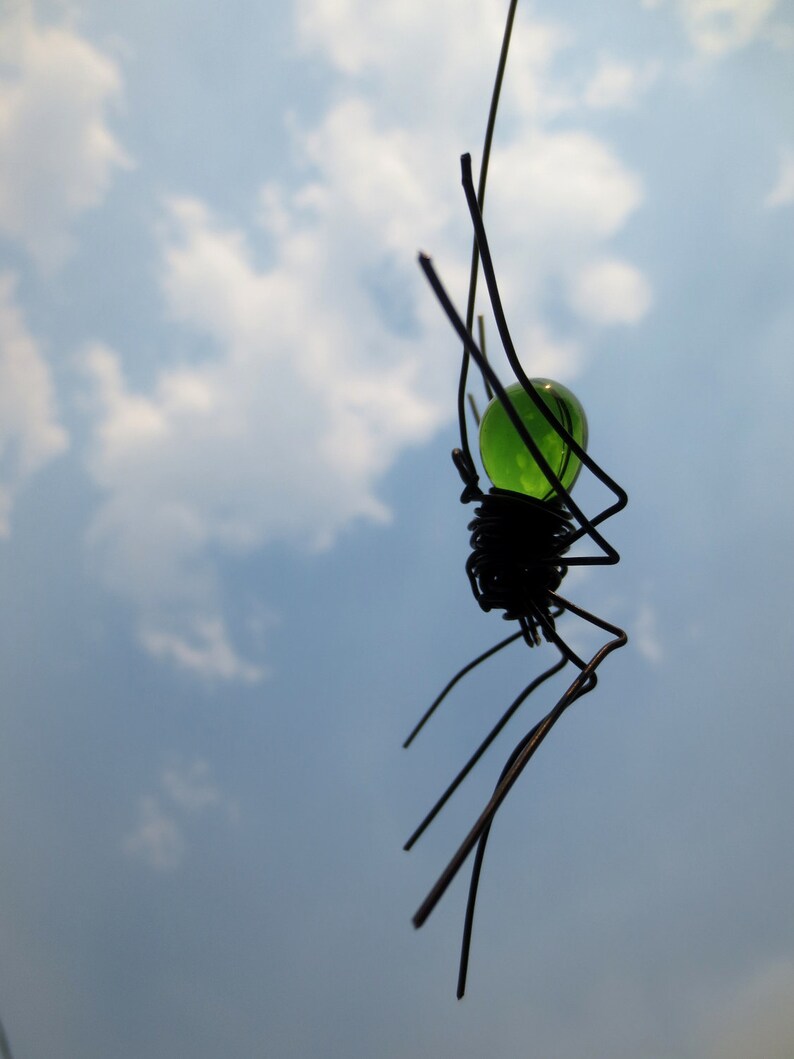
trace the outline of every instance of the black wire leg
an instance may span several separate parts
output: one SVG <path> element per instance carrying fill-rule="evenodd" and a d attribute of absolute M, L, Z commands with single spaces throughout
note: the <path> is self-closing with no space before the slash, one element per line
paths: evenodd
<path fill-rule="evenodd" d="M 528 740 L 497 786 L 491 798 L 478 819 L 413 917 L 414 926 L 420 928 L 431 913 L 474 847 L 529 761 L 548 733 L 567 708 L 584 693 L 584 688 L 591 689 L 595 681 L 595 671 L 607 655 L 627 642 L 626 632 L 597 618 L 596 624 L 614 634 L 614 638 L 600 648 L 583 669 L 554 707 L 533 730 Z"/>
<path fill-rule="evenodd" d="M 470 154 L 464 154 L 461 159 L 462 182 L 475 232 L 482 268 L 498 331 L 509 363 L 515 375 L 537 408 L 559 436 L 563 438 L 580 460 L 616 497 L 616 501 L 592 519 L 587 519 L 570 498 L 570 494 L 546 476 L 580 523 L 581 531 L 570 542 L 586 534 L 609 555 L 615 551 L 593 528 L 624 508 L 629 500 L 624 489 L 602 469 L 559 422 L 534 389 L 519 360 L 510 334 L 502 304 L 481 211 L 474 190 Z"/>
<path fill-rule="evenodd" d="M 442 794 L 404 845 L 404 850 L 409 851 L 424 832 L 459 786 L 500 733 L 524 701 L 543 683 L 562 669 L 569 660 L 562 656 L 557 662 L 529 684 L 514 700 L 474 753 Z"/>
<path fill-rule="evenodd" d="M 484 652 L 457 672 L 431 704 L 403 743 L 403 748 L 408 748 L 414 739 L 459 680 L 481 663 L 522 636 L 521 630 L 511 635 Z"/>
<path fill-rule="evenodd" d="M 475 907 L 479 883 L 485 851 L 493 822 L 492 818 L 480 835 L 476 848 L 469 888 L 462 939 L 456 998 L 461 999 L 465 993 Z M 516 747 L 507 762 L 497 782 L 496 790 L 526 745 L 533 739 L 538 727 L 544 722 L 539 722 Z M 593 672 L 591 682 L 582 688 L 576 698 L 580 698 L 595 688 L 597 681 L 597 675 Z"/>
<path fill-rule="evenodd" d="M 576 504 L 553 471 L 510 401 L 501 382 L 465 327 L 434 268 L 431 259 L 424 253 L 419 254 L 419 263 L 451 324 L 484 377 L 488 380 L 520 438 L 542 471 L 549 484 L 558 494 L 582 528 L 574 532 L 569 540 L 569 545 L 586 533 L 602 551 L 604 555 L 566 558 L 559 558 L 560 565 L 611 565 L 617 563 L 620 557 L 615 548 L 604 538 Z M 627 501 L 626 495 L 621 489 L 622 499 L 595 520 L 602 521 L 622 508 Z M 565 436 L 555 419 L 554 424 L 560 435 Z M 535 394 L 530 384 L 530 394 Z"/>
<path fill-rule="evenodd" d="M 13 1059 L 10 1045 L 1 1021 L 0 1022 L 0 1059 Z"/>
<path fill-rule="evenodd" d="M 580 674 L 550 712 L 533 728 L 530 741 L 497 786 L 492 796 L 472 828 L 413 917 L 414 927 L 420 928 L 430 915 L 469 855 L 532 755 L 567 707 L 579 695 L 579 688 L 585 683 L 586 675 Z"/>

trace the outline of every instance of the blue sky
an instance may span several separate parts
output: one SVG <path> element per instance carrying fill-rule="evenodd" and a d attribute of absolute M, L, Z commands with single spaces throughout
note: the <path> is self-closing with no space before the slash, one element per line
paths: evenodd
<path fill-rule="evenodd" d="M 204 1056 L 548 1056 L 557 1059 L 788 1059 L 794 1050 L 791 651 L 793 391 L 794 10 L 782 0 L 617 0 L 520 3 L 491 170 L 486 216 L 511 327 L 527 371 L 570 384 L 588 410 L 591 454 L 629 490 L 630 507 L 606 525 L 622 564 L 568 575 L 566 595 L 629 631 L 630 645 L 603 663 L 598 688 L 559 725 L 500 811 L 483 874 L 467 998 L 453 998 L 466 881 L 460 878 L 420 933 L 409 919 L 484 803 L 506 757 L 555 692 L 528 703 L 410 856 L 401 844 L 497 717 L 549 655 L 514 646 L 464 681 L 409 753 L 400 742 L 455 669 L 507 633 L 497 616 L 480 613 L 465 579 L 468 517 L 452 463 L 457 346 L 414 261 L 421 246 L 462 304 L 471 234 L 459 182 L 458 155 L 479 152 L 506 4 L 472 0 L 296 0 L 292 3 L 6 3 L 0 7 L 0 584 L 2 588 L 0 786 L 0 1013 L 17 1059 Z M 592 512 L 604 499 L 584 478 L 575 495 Z M 587 632 L 570 624 L 566 635 L 586 650 Z"/>

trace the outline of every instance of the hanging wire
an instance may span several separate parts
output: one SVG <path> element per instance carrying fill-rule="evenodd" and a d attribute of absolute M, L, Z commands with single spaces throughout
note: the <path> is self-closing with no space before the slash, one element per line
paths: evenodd
<path fill-rule="evenodd" d="M 0 1021 L 0 1059 L 13 1059 L 13 1057 L 9 1043 L 1 1019 Z"/>
<path fill-rule="evenodd" d="M 511 0 L 506 22 L 490 105 L 485 136 L 478 184 L 477 199 L 480 211 L 484 210 L 486 185 L 495 124 L 506 65 L 515 14 L 518 0 Z M 465 418 L 466 391 L 469 360 L 468 350 L 464 348 L 462 356 L 458 392 L 458 410 L 461 439 L 461 449 L 471 462 Z M 479 260 L 479 249 L 476 238 L 473 241 L 469 284 L 466 313 L 466 328 L 471 335 L 473 329 Z M 493 396 L 486 390 L 489 399 Z"/>

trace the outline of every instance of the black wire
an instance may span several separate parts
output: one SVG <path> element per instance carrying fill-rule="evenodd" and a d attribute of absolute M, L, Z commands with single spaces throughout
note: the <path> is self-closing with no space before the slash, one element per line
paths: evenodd
<path fill-rule="evenodd" d="M 415 737 L 421 730 L 444 699 L 461 678 L 485 660 L 522 636 L 522 632 L 518 631 L 506 638 L 484 652 L 459 670 L 451 679 L 429 707 L 403 743 L 403 748 L 408 748 Z"/>
<path fill-rule="evenodd" d="M 470 154 L 464 154 L 461 158 L 462 183 L 474 228 L 485 278 L 497 328 L 509 363 L 517 379 L 542 415 L 582 462 L 616 497 L 616 501 L 592 519 L 587 519 L 570 498 L 570 494 L 562 487 L 557 478 L 547 473 L 548 464 L 537 460 L 535 452 L 531 451 L 547 479 L 580 523 L 581 531 L 572 538 L 571 543 L 586 533 L 616 563 L 620 556 L 593 528 L 626 506 L 628 499 L 625 490 L 600 467 L 556 418 L 537 392 L 525 372 L 515 350 L 504 313 L 481 211 L 474 194 Z M 500 400 L 509 414 L 509 408 L 500 395 Z"/>
<path fill-rule="evenodd" d="M 476 845 L 463 932 L 457 996 L 464 996 L 476 899 L 485 849 L 495 814 L 544 738 L 571 704 L 597 686 L 596 670 L 607 655 L 627 642 L 626 632 L 558 596 L 555 591 L 569 566 L 614 564 L 620 560 L 617 550 L 594 528 L 627 505 L 627 494 L 587 453 L 571 434 L 569 417 L 560 421 L 544 402 L 523 369 L 512 342 L 502 305 L 482 217 L 494 129 L 517 3 L 511 0 L 491 100 L 476 195 L 468 153 L 461 158 L 463 184 L 474 229 L 465 323 L 458 314 L 427 255 L 419 254 L 419 263 L 463 345 L 457 400 L 461 447 L 452 457 L 464 483 L 462 502 L 481 501 L 472 523 L 475 566 L 471 556 L 466 567 L 475 595 L 483 609 L 505 609 L 505 617 L 518 619 L 521 630 L 477 657 L 451 679 L 406 740 L 407 746 L 453 687 L 465 674 L 521 635 L 531 647 L 546 639 L 560 650 L 560 661 L 529 684 L 515 699 L 408 840 L 406 850 L 419 838 L 529 694 L 570 661 L 581 671 L 555 705 L 518 744 L 506 762 L 490 800 L 412 919 L 418 929 L 426 920 Z M 469 445 L 466 417 L 466 390 L 470 357 L 477 364 L 489 400 L 495 394 L 521 440 L 547 480 L 565 521 L 569 511 L 579 528 L 570 524 L 526 563 L 519 564 L 524 584 L 516 595 L 505 592 L 505 563 L 516 558 L 511 550 L 505 557 L 505 539 L 502 509 L 491 498 L 499 489 L 483 495 Z M 514 375 L 540 412 L 576 458 L 615 495 L 616 501 L 588 520 L 550 466 L 518 414 L 487 359 L 481 318 L 479 347 L 473 336 L 474 310 L 480 262 L 500 338 Z M 555 631 L 554 618 L 566 610 L 612 635 L 586 664 Z M 563 558 L 569 546 L 586 535 L 604 554 Z"/>
<path fill-rule="evenodd" d="M 1 1019 L 0 1021 L 0 1059 L 13 1059 L 13 1057 L 9 1043 Z"/>
<path fill-rule="evenodd" d="M 488 380 L 519 436 L 551 486 L 565 503 L 582 528 L 569 539 L 570 544 L 585 532 L 604 551 L 604 556 L 580 556 L 560 559 L 560 564 L 565 566 L 580 565 L 612 565 L 619 561 L 619 552 L 595 530 L 594 522 L 602 521 L 626 505 L 628 499 L 625 493 L 615 482 L 615 490 L 619 496 L 619 500 L 595 520 L 589 520 L 574 501 L 548 463 L 509 399 L 502 384 L 468 332 L 435 270 L 431 260 L 425 253 L 419 253 L 419 262 L 453 327 L 483 374 Z M 552 414 L 552 424 L 562 437 L 563 429 Z M 598 467 L 598 476 L 602 481 L 609 477 Z M 530 382 L 528 392 L 534 392 Z M 592 461 L 594 469 L 599 466 Z M 548 411 L 541 399 L 541 405 Z"/>
<path fill-rule="evenodd" d="M 514 700 L 440 797 L 404 845 L 405 851 L 409 850 L 424 832 L 471 770 L 490 746 L 528 696 L 542 684 L 566 665 L 568 660 L 561 653 L 561 657 L 557 662 L 529 684 Z"/>
<path fill-rule="evenodd" d="M 464 922 L 456 997 L 461 1000 L 465 992 L 476 901 L 484 856 L 493 821 L 492 818 L 481 834 L 477 844 L 470 882 Z M 504 767 L 497 783 L 497 788 L 521 753 L 523 749 L 534 737 L 537 730 L 543 722 L 541 720 L 524 738 L 514 750 Z M 592 690 L 598 681 L 594 673 L 591 682 L 582 688 L 576 697 L 580 698 Z"/>
<path fill-rule="evenodd" d="M 483 149 L 477 196 L 480 212 L 484 210 L 486 185 L 497 112 L 506 65 L 515 14 L 518 0 L 511 0 L 508 12 L 490 104 Z M 469 356 L 464 344 L 458 390 L 458 411 L 461 447 L 471 465 L 472 461 L 468 440 L 465 410 L 465 401 Z M 473 327 L 479 259 L 479 248 L 475 237 L 473 243 L 466 317 L 466 329 L 471 333 Z"/>

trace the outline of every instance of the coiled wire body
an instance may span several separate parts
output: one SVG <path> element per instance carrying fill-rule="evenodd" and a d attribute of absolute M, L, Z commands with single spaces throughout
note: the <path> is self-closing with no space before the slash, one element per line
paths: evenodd
<path fill-rule="evenodd" d="M 548 593 L 558 589 L 567 571 L 557 560 L 566 553 L 573 525 L 565 506 L 557 500 L 539 500 L 511 492 L 492 488 L 487 494 L 482 494 L 473 520 L 469 523 L 471 551 L 466 567 L 473 593 L 482 611 L 503 610 L 505 620 L 518 620 L 529 647 L 541 644 L 541 631 L 554 628 L 554 616 L 559 612 L 552 606 Z"/>

